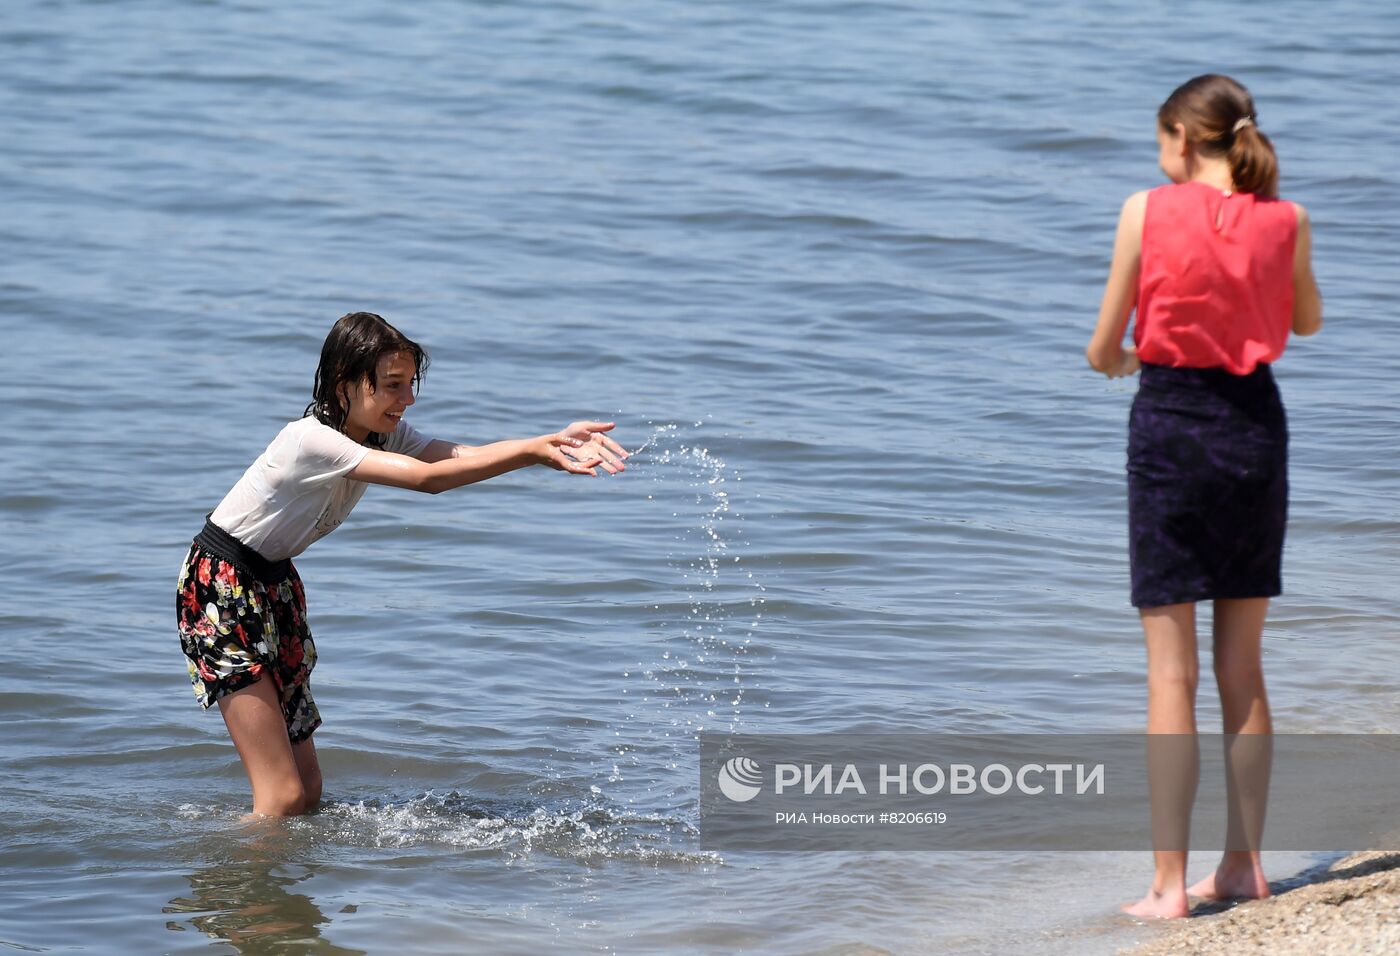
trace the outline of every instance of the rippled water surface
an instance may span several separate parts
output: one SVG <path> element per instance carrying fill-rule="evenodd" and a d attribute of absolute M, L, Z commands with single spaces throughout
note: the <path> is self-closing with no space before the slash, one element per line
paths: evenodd
<path fill-rule="evenodd" d="M 1143 723 L 1143 649 L 1127 595 L 1123 439 L 1133 384 L 1096 378 L 1083 360 L 1121 199 L 1160 180 L 1151 123 L 1159 100 L 1191 74 L 1222 69 L 1249 83 L 1282 157 L 1285 194 L 1310 206 L 1329 325 L 1277 366 L 1294 436 L 1286 586 L 1266 633 L 1266 666 L 1279 730 L 1395 732 L 1400 541 L 1394 264 L 1400 27 L 1379 5 L 1279 3 L 1245 19 L 1229 5 L 770 2 L 14 3 L 0 32 L 3 403 L 11 422 L 0 478 L 0 944 L 20 952 L 628 952 L 901 953 L 1108 952 L 1135 934 L 1109 914 L 1150 872 L 1143 856 L 704 852 L 697 835 L 696 735 L 701 731 L 1131 732 Z M 334 318 L 356 308 L 384 313 L 434 358 L 411 420 L 430 435 L 477 443 L 604 417 L 637 453 L 622 477 L 587 480 L 534 468 L 433 498 L 373 488 L 347 524 L 299 559 L 321 657 L 315 673 L 328 804 L 311 818 L 246 826 L 247 782 L 218 716 L 194 705 L 170 614 L 177 566 L 202 518 L 308 396 L 319 345 Z M 1219 715 L 1203 692 L 1203 726 Z"/>

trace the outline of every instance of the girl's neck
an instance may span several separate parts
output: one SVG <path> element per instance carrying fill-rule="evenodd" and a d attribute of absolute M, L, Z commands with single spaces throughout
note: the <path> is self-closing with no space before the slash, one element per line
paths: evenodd
<path fill-rule="evenodd" d="M 1235 192 L 1235 187 L 1232 174 L 1228 162 L 1220 159 L 1203 160 L 1198 157 L 1187 170 L 1187 181 L 1199 182 L 1224 192 Z"/>

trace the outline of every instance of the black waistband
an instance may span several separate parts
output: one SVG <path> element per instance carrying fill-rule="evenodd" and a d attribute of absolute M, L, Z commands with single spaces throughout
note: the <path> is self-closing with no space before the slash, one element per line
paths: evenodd
<path fill-rule="evenodd" d="M 1141 362 L 1141 370 L 1151 375 L 1205 381 L 1227 381 L 1238 382 L 1254 380 L 1266 380 L 1272 378 L 1271 364 L 1258 362 L 1252 371 L 1243 375 L 1234 373 L 1222 367 L 1169 366 L 1146 362 Z"/>
<path fill-rule="evenodd" d="M 1216 393 L 1245 395 L 1272 390 L 1275 386 L 1271 366 L 1266 363 L 1259 363 L 1249 374 L 1239 375 L 1219 367 L 1204 368 L 1164 366 L 1143 362 L 1139 377 L 1140 387 L 1152 389 L 1164 388 L 1176 391 L 1196 391 Z"/>
<path fill-rule="evenodd" d="M 204 526 L 194 539 L 204 550 L 249 573 L 265 584 L 278 584 L 291 574 L 292 564 L 290 559 L 271 561 L 215 524 L 207 515 Z"/>

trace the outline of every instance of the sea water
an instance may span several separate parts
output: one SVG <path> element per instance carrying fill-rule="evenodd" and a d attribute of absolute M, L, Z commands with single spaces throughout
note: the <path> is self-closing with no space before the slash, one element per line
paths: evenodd
<path fill-rule="evenodd" d="M 1377 6 L 1282 3 L 1247 18 L 1225 3 L 1071 5 L 773 2 L 108 3 L 18 2 L 0 33 L 5 204 L 0 265 L 7 444 L 0 465 L 0 943 L 21 953 L 1109 952 L 1138 933 L 1113 915 L 1150 877 L 1146 854 L 767 853 L 705 850 L 698 831 L 696 742 L 701 732 L 1132 732 L 1144 724 L 1143 647 L 1127 597 L 1123 443 L 1132 382 L 1102 380 L 1083 364 L 1121 199 L 1160 180 L 1152 127 L 1156 104 L 1189 75 L 1221 69 L 1249 83 L 1281 155 L 1284 193 L 1310 206 L 1328 327 L 1293 345 L 1276 369 L 1292 426 L 1292 495 L 1284 586 L 1265 635 L 1265 663 L 1278 730 L 1395 731 L 1397 519 L 1394 255 L 1397 29 Z M 622 475 L 579 478 L 536 467 L 435 497 L 372 488 L 347 524 L 298 559 L 320 655 L 314 678 L 326 804 L 306 819 L 246 825 L 247 782 L 218 716 L 194 705 L 171 615 L 178 562 L 205 515 L 308 396 L 320 344 L 334 318 L 357 308 L 381 312 L 434 358 L 409 420 L 430 435 L 476 444 L 607 418 L 634 454 Z M 1207 679 L 1200 722 L 1219 726 Z M 1271 860 L 1278 877 L 1308 861 Z"/>

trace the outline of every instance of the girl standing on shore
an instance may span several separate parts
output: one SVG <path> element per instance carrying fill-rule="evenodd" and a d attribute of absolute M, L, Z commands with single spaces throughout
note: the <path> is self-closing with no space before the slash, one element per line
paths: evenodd
<path fill-rule="evenodd" d="M 1133 606 L 1138 607 L 1148 649 L 1148 735 L 1185 735 L 1195 755 L 1197 682 L 1196 602 L 1213 600 L 1213 655 L 1226 735 L 1270 735 L 1271 725 L 1261 665 L 1261 639 L 1269 598 L 1281 593 L 1281 562 L 1287 507 L 1287 427 L 1270 366 L 1283 352 L 1289 332 L 1311 336 L 1321 327 L 1321 301 L 1311 267 L 1309 220 L 1303 206 L 1277 199 L 1277 162 L 1271 142 L 1258 127 L 1252 97 L 1242 85 L 1227 76 L 1204 74 L 1177 88 L 1157 111 L 1160 166 L 1172 183 L 1132 195 L 1123 206 L 1098 323 L 1086 353 L 1093 368 L 1111 377 L 1142 373 L 1128 424 L 1129 547 Z M 1267 750 L 1255 747 L 1226 760 L 1231 838 L 1216 871 L 1187 890 L 1185 837 L 1198 774 L 1192 758 L 1155 766 L 1148 746 L 1156 872 L 1148 895 L 1123 909 L 1136 916 L 1177 917 L 1189 914 L 1188 894 L 1208 899 L 1269 895 L 1258 856 L 1268 772 Z M 1122 347 L 1123 334 L 1136 307 L 1132 347 Z"/>
<path fill-rule="evenodd" d="M 371 482 L 434 494 L 538 463 L 573 474 L 596 476 L 598 466 L 616 475 L 629 453 L 604 433 L 615 427 L 612 422 L 576 422 L 557 433 L 478 446 L 428 439 L 403 420 L 428 361 L 423 349 L 374 313 L 354 312 L 336 321 L 324 343 L 313 386 L 313 400 L 302 418 L 285 426 L 212 512 L 189 549 L 177 585 L 177 623 L 196 699 L 206 709 L 217 702 L 251 784 L 254 814 L 297 815 L 315 808 L 323 783 L 311 734 L 322 722 L 308 683 L 317 655 L 307 624 L 304 591 L 291 559 L 343 522 Z"/>

